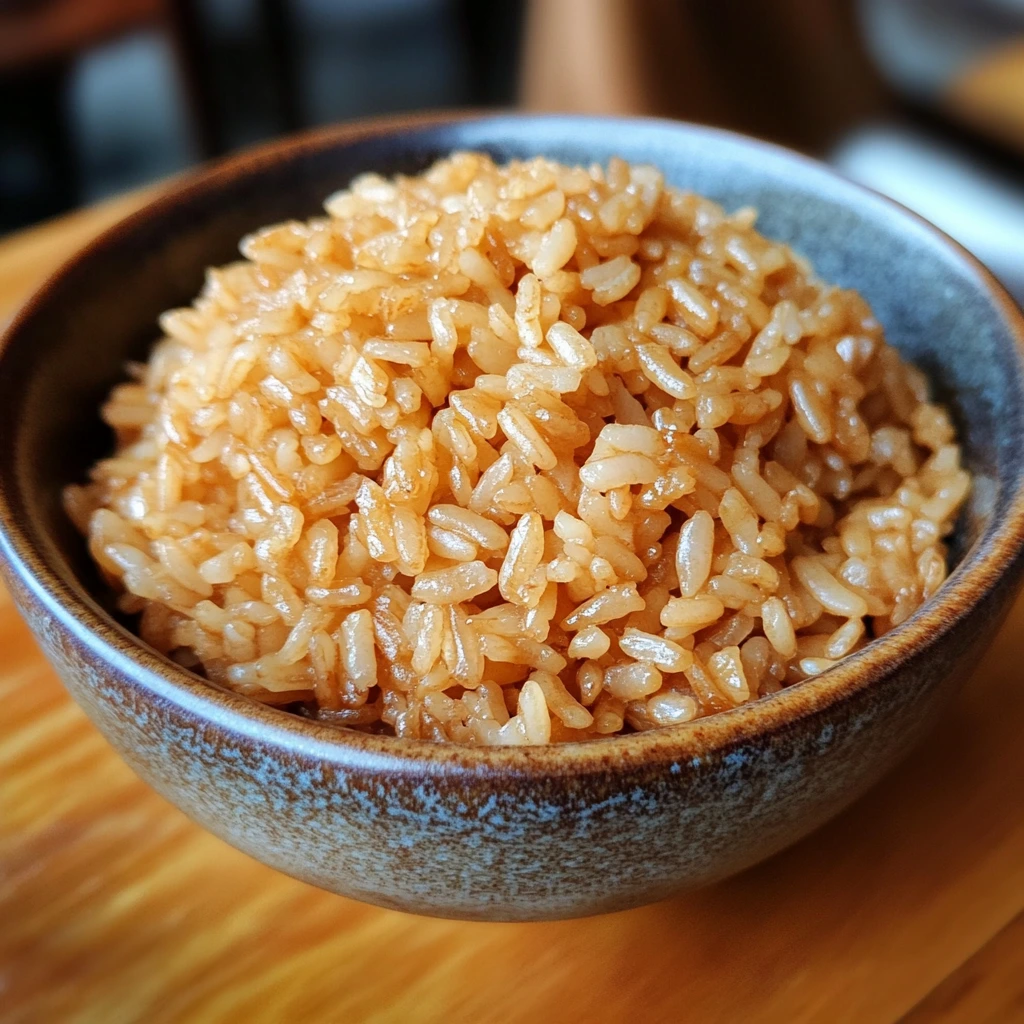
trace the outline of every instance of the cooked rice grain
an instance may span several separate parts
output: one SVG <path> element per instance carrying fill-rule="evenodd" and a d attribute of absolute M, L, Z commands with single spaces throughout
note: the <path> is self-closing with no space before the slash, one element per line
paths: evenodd
<path fill-rule="evenodd" d="M 861 297 L 817 281 L 804 261 L 753 231 L 749 209 L 730 216 L 707 199 L 669 188 L 653 167 L 567 168 L 541 158 L 497 168 L 486 156 L 459 152 L 414 178 L 361 177 L 326 201 L 327 217 L 269 227 L 242 240 L 243 261 L 212 271 L 194 306 L 162 316 L 163 336 L 135 381 L 115 388 L 102 413 L 117 435 L 117 453 L 93 467 L 91 484 L 66 489 L 67 510 L 146 641 L 220 685 L 350 728 L 444 741 L 509 745 L 574 740 L 681 723 L 751 701 L 824 670 L 909 617 L 946 577 L 945 538 L 970 487 L 946 410 L 927 401 L 925 378 L 900 360 Z"/>

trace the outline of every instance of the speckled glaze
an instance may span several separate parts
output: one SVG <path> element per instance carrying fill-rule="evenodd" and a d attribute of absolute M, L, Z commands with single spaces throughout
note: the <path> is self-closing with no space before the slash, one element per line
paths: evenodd
<path fill-rule="evenodd" d="M 795 154 L 723 132 L 661 121 L 529 116 L 498 116 L 369 123 L 332 129 L 252 152 L 205 171 L 97 240 L 56 274 L 11 323 L 0 353 L 0 561 L 18 606 L 72 695 L 138 774 L 202 825 L 258 859 L 318 886 L 384 906 L 451 917 L 523 920 L 579 916 L 629 907 L 725 876 L 773 853 L 820 825 L 877 781 L 929 727 L 1000 624 L 1021 576 L 1024 533 L 1024 322 L 1003 291 L 975 261 L 941 234 L 905 211 Z M 79 538 L 60 511 L 59 491 L 110 445 L 96 409 L 126 359 L 145 355 L 160 310 L 188 302 L 201 285 L 204 266 L 230 261 L 241 234 L 262 224 L 315 214 L 323 197 L 363 170 L 416 172 L 454 148 L 486 149 L 499 158 L 544 154 L 572 163 L 616 156 L 662 166 L 670 182 L 712 196 L 730 207 L 757 205 L 763 233 L 790 241 L 827 278 L 863 292 L 894 342 L 929 373 L 941 397 L 952 405 L 976 484 L 954 542 L 956 569 L 936 599 L 896 630 L 825 674 L 747 706 L 673 729 L 551 748 L 471 749 L 356 734 L 302 720 L 210 686 L 148 649 L 116 622 Z"/>

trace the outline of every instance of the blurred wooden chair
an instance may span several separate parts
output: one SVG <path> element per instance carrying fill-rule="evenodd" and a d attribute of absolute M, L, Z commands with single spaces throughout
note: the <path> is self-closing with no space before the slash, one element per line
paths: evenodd
<path fill-rule="evenodd" d="M 851 0 L 777 0 L 764 4 L 735 0 L 535 0 L 529 4 L 520 97 L 527 108 L 625 114 L 654 114 L 714 124 L 773 139 L 813 152 L 821 152 L 851 126 L 888 109 L 889 97 L 858 39 Z"/>
<path fill-rule="evenodd" d="M 16 147 L 29 147 L 43 169 L 33 193 L 0 198 L 0 216 L 6 224 L 31 221 L 73 206 L 78 198 L 79 178 L 68 114 L 67 85 L 76 57 L 95 47 L 142 29 L 160 29 L 171 42 L 196 148 L 203 157 L 213 156 L 223 149 L 223 133 L 218 120 L 195 0 L 0 0 L 0 129 Z M 17 209 L 3 208 L 16 203 Z"/>
<path fill-rule="evenodd" d="M 780 0 L 760 5 L 740 0 L 535 0 L 529 4 L 520 97 L 527 108 L 629 114 L 659 114 L 729 127 L 822 154 L 853 128 L 868 121 L 898 118 L 925 122 L 946 134 L 968 133 L 960 140 L 975 149 L 986 140 L 1024 154 L 1024 9 L 1019 0 L 900 0 Z M 902 10 L 896 23 L 869 17 L 887 40 L 884 53 L 865 44 L 865 14 Z"/>

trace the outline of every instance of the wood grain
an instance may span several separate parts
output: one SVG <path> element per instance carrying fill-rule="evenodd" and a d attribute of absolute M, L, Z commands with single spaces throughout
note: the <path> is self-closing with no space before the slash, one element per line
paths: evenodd
<path fill-rule="evenodd" d="M 965 963 L 948 977 L 913 1010 L 904 1019 L 903 1024 L 923 1024 L 939 1020 L 961 1024 L 999 1024 L 1003 1022 L 1024 1020 L 1024 977 L 1021 972 L 1021 958 L 1024 947 L 1024 913 L 1021 913 Z"/>
<path fill-rule="evenodd" d="M 796 847 L 728 882 L 648 908 L 589 920 L 538 925 L 462 924 L 382 911 L 321 892 L 265 868 L 205 833 L 136 779 L 63 692 L 5 595 L 0 595 L 0 1020 L 7 1022 L 321 1021 L 617 1021 L 631 1019 L 714 1022 L 891 1022 L 910 1012 L 913 1023 L 1022 1019 L 1024 876 L 1024 682 L 1024 600 L 942 724 L 885 782 L 838 819 Z M 142 200 L 134 195 L 0 243 L 0 319 L 70 250 Z"/>

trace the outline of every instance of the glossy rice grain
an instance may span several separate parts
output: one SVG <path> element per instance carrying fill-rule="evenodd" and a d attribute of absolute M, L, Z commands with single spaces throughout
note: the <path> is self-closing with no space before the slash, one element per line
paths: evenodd
<path fill-rule="evenodd" d="M 749 208 L 730 215 L 706 199 L 669 188 L 653 167 L 568 168 L 543 159 L 497 167 L 485 156 L 461 152 L 414 178 L 361 177 L 326 201 L 326 217 L 267 228 L 242 240 L 243 261 L 212 271 L 194 306 L 161 317 L 164 336 L 102 409 L 118 438 L 116 453 L 94 467 L 90 483 L 66 489 L 67 511 L 88 535 L 90 551 L 147 642 L 221 686 L 355 729 L 462 743 L 534 745 L 679 724 L 765 696 L 827 668 L 909 617 L 946 578 L 946 537 L 970 487 L 946 410 L 929 402 L 923 375 L 902 362 L 860 296 L 825 284 L 788 248 L 757 235 Z"/>

